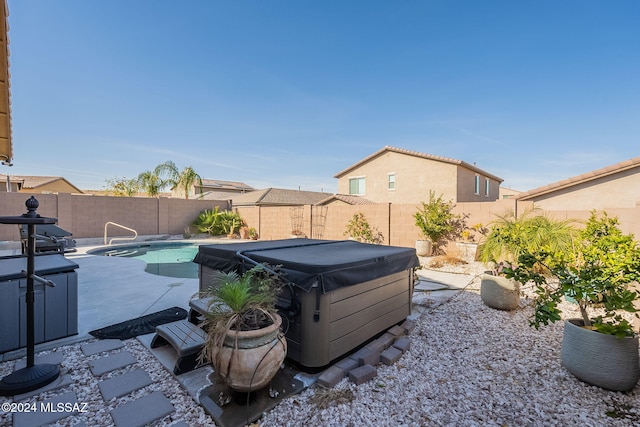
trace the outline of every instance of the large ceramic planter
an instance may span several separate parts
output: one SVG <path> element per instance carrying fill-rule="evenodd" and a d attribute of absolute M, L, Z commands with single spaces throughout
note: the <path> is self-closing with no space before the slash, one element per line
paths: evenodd
<path fill-rule="evenodd" d="M 638 337 L 628 337 L 620 338 L 581 327 L 582 321 L 578 319 L 570 319 L 565 321 L 561 353 L 562 363 L 568 371 L 581 380 L 590 384 L 614 391 L 627 391 L 633 389 L 640 378 L 639 344 Z"/>
<path fill-rule="evenodd" d="M 229 387 L 237 391 L 244 392 L 254 391 L 265 387 L 277 373 L 286 356 L 287 348 L 286 340 L 280 329 L 282 320 L 278 314 L 272 313 L 275 321 L 273 325 L 258 330 L 248 331 L 229 331 L 225 338 L 224 344 L 214 356 L 214 368 Z"/>
<path fill-rule="evenodd" d="M 416 243 L 416 252 L 417 256 L 427 257 L 432 255 L 432 241 L 430 240 L 417 240 Z"/>
<path fill-rule="evenodd" d="M 496 276 L 488 274 L 483 274 L 481 280 L 481 298 L 484 304 L 495 309 L 506 310 L 512 310 L 519 306 L 520 300 L 520 291 L 518 283 L 511 279 L 501 276 Z"/>

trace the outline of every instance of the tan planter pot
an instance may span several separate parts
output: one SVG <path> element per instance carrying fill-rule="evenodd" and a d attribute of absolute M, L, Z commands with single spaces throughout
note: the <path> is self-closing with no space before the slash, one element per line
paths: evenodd
<path fill-rule="evenodd" d="M 280 330 L 282 319 L 278 314 L 272 313 L 275 323 L 266 328 L 250 331 L 230 331 L 226 334 L 224 345 L 215 356 L 214 369 L 224 380 L 227 385 L 236 391 L 247 392 L 258 390 L 268 385 L 271 380 L 277 373 L 286 356 L 287 350 L 287 342 Z"/>
<path fill-rule="evenodd" d="M 561 353 L 562 363 L 569 372 L 584 382 L 613 391 L 628 391 L 634 389 L 640 377 L 639 344 L 638 337 L 628 337 L 620 338 L 581 327 L 583 320 L 575 319 L 565 320 Z"/>
<path fill-rule="evenodd" d="M 481 280 L 481 300 L 488 306 L 496 309 L 505 310 L 512 310 L 519 306 L 520 300 L 520 291 L 519 284 L 511 279 L 501 276 L 495 276 L 487 274 L 483 274 Z"/>
<path fill-rule="evenodd" d="M 431 256 L 432 252 L 432 244 L 431 240 L 417 240 L 416 243 L 416 252 L 417 256 L 428 257 L 426 256 Z"/>

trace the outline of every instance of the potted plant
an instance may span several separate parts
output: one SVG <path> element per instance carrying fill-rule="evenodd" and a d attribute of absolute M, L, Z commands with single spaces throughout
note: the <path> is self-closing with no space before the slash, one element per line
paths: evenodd
<path fill-rule="evenodd" d="M 423 239 L 416 240 L 416 251 L 418 256 L 430 256 L 434 251 L 437 252 L 441 241 L 462 228 L 460 222 L 464 218 L 452 212 L 455 205 L 452 201 L 447 201 L 443 200 L 443 195 L 436 197 L 435 192 L 431 190 L 429 194 L 429 202 L 421 202 L 421 206 L 414 214 L 415 224 L 420 230 Z"/>
<path fill-rule="evenodd" d="M 577 230 L 573 225 L 573 220 L 557 220 L 549 216 L 538 214 L 538 209 L 533 207 L 524 211 L 518 218 L 513 211 L 508 211 L 498 216 L 491 224 L 491 230 L 484 237 L 478 249 L 480 260 L 490 267 L 481 278 L 481 300 L 489 307 L 504 310 L 512 310 L 519 306 L 521 289 L 520 282 L 504 276 L 504 268 L 514 266 L 523 252 L 536 252 L 544 248 L 557 252 L 563 252 L 570 251 L 573 246 Z"/>
<path fill-rule="evenodd" d="M 287 352 L 287 343 L 281 330 L 282 319 L 277 313 L 275 305 L 281 286 L 281 279 L 261 264 L 241 275 L 235 272 L 226 273 L 219 271 L 212 274 L 212 285 L 200 297 L 210 298 L 203 326 L 208 338 L 200 355 L 201 359 L 211 362 L 215 371 L 231 389 L 242 392 L 251 392 L 265 387 L 278 372 Z"/>
<path fill-rule="evenodd" d="M 551 252 L 543 250 L 533 253 L 526 251 L 521 255 L 517 266 L 505 269 L 505 275 L 523 283 L 531 281 L 535 284 L 535 310 L 531 325 L 537 328 L 561 320 L 561 305 L 568 301 L 577 305 L 580 315 L 580 319 L 565 319 L 561 356 L 563 365 L 576 377 L 588 383 L 611 390 L 626 391 L 635 387 L 640 375 L 637 332 L 630 321 L 632 315 L 638 316 L 635 304 L 640 298 L 638 283 L 640 276 L 640 247 L 631 235 L 624 235 L 618 227 L 618 219 L 608 217 L 605 212 L 599 216 L 593 211 L 573 250 L 569 252 Z"/>

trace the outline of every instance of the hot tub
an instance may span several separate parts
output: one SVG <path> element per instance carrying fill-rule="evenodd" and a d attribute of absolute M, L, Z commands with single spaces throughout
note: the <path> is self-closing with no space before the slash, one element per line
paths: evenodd
<path fill-rule="evenodd" d="M 258 263 L 267 263 L 272 266 L 278 265 L 291 285 L 291 291 L 283 291 L 279 304 L 283 316 L 289 320 L 286 335 L 288 342 L 288 358 L 306 367 L 321 367 L 342 356 L 381 332 L 402 321 L 411 313 L 411 302 L 413 287 L 413 268 L 420 265 L 414 249 L 410 248 L 366 244 L 353 241 L 338 241 L 307 239 L 289 239 L 283 240 L 207 245 L 201 245 L 194 260 L 199 266 L 200 290 L 205 290 L 211 282 L 210 274 L 215 270 L 244 272 Z"/>

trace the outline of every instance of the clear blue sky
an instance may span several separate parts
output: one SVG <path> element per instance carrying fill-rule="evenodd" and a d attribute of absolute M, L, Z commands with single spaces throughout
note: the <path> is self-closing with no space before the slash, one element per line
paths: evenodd
<path fill-rule="evenodd" d="M 0 174 L 63 176 L 82 189 L 104 189 L 107 178 L 132 177 L 169 159 L 181 169 L 190 165 L 204 178 L 241 181 L 258 188 L 272 187 L 337 192 L 335 174 L 386 145 L 464 160 L 504 179 L 503 185 L 524 191 L 640 155 L 640 0 L 436 1 L 325 1 L 9 0 L 14 167 L 0 167 Z"/>

